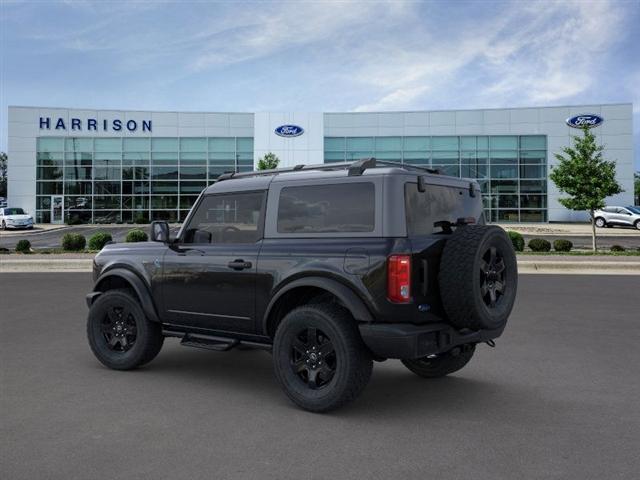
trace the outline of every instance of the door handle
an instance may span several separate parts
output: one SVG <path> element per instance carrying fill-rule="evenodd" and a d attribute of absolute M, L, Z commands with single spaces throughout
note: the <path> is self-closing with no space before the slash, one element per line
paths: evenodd
<path fill-rule="evenodd" d="M 252 267 L 252 263 L 247 261 L 245 261 L 242 259 L 237 259 L 228 263 L 228 267 L 235 270 L 239 270 L 248 269 Z"/>

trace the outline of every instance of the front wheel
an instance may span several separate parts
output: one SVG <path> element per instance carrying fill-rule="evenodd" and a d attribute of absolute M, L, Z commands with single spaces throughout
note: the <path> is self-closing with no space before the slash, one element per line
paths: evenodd
<path fill-rule="evenodd" d="M 597 219 L 596 217 L 595 223 L 596 227 L 601 228 L 605 227 L 606 225 L 606 223 L 604 219 L 600 217 L 598 217 Z"/>
<path fill-rule="evenodd" d="M 372 358 L 361 339 L 355 322 L 347 310 L 339 306 L 314 304 L 297 308 L 288 313 L 279 325 L 274 339 L 273 358 L 276 377 L 290 399 L 303 409 L 314 412 L 324 412 L 335 409 L 355 399 L 367 385 L 372 371 Z"/>
<path fill-rule="evenodd" d="M 91 306 L 87 322 L 87 333 L 90 346 L 97 359 L 107 367 L 118 370 L 127 370 L 136 368 L 149 362 L 158 354 L 163 344 L 164 339 L 160 325 L 149 321 L 136 298 L 127 290 L 109 290 L 98 297 Z"/>
<path fill-rule="evenodd" d="M 426 378 L 435 378 L 445 376 L 461 369 L 471 360 L 475 350 L 475 345 L 466 345 L 457 347 L 448 352 L 436 355 L 410 360 L 402 360 L 402 363 L 411 371 L 417 375 Z"/>
<path fill-rule="evenodd" d="M 4 230 L 2 231 L 6 230 L 6 224 L 4 220 L 3 220 L 1 224 L 1 230 Z"/>

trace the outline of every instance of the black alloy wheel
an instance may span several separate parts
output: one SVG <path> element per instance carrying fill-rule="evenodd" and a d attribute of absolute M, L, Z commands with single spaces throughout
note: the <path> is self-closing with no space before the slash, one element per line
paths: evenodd
<path fill-rule="evenodd" d="M 109 349 L 114 351 L 125 352 L 131 349 L 135 343 L 137 336 L 137 331 L 135 319 L 129 309 L 125 306 L 111 306 L 107 311 L 101 323 L 101 330 Z"/>
<path fill-rule="evenodd" d="M 288 397 L 299 406 L 306 410 L 314 412 L 324 412 L 335 409 L 355 399 L 362 391 L 370 379 L 373 364 L 371 356 L 360 336 L 357 325 L 349 311 L 338 305 L 330 303 L 315 303 L 298 307 L 288 313 L 279 324 L 275 334 L 273 349 L 273 358 L 275 375 Z"/>
<path fill-rule="evenodd" d="M 117 289 L 104 292 L 96 298 L 90 308 L 87 323 L 87 334 L 91 350 L 99 361 L 109 368 L 120 370 L 127 370 L 136 368 L 149 362 L 159 353 L 164 341 L 160 324 L 149 320 L 146 316 L 134 292 L 129 290 Z"/>
<path fill-rule="evenodd" d="M 505 291 L 505 276 L 504 278 L 505 266 L 504 259 L 502 254 L 495 246 L 491 246 L 484 254 L 480 262 L 480 285 L 482 298 L 486 306 L 490 308 L 495 308 L 497 304 L 501 301 Z"/>
<path fill-rule="evenodd" d="M 331 380 L 335 374 L 337 361 L 335 350 L 332 343 L 325 333 L 314 327 L 308 327 L 300 332 L 295 338 L 291 350 L 291 365 L 295 373 L 312 389 L 317 389 L 325 387 Z"/>

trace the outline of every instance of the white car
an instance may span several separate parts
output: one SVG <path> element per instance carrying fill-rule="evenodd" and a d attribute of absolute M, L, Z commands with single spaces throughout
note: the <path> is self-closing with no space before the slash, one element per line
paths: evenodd
<path fill-rule="evenodd" d="M 630 206 L 625 207 L 615 206 L 608 206 L 594 212 L 595 224 L 598 228 L 607 227 L 611 227 L 616 225 L 621 226 L 630 226 L 640 230 L 640 207 Z"/>
<path fill-rule="evenodd" d="M 29 229 L 33 228 L 34 223 L 33 216 L 26 214 L 22 208 L 13 208 L 5 207 L 0 209 L 0 229 L 5 230 L 8 228 L 25 228 Z"/>

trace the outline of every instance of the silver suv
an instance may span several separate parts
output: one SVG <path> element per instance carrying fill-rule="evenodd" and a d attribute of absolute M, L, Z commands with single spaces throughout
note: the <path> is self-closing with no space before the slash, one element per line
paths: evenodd
<path fill-rule="evenodd" d="M 640 207 L 634 206 L 621 207 L 617 206 L 608 206 L 594 212 L 595 222 L 596 226 L 602 228 L 602 227 L 625 226 L 631 226 L 640 230 Z"/>

